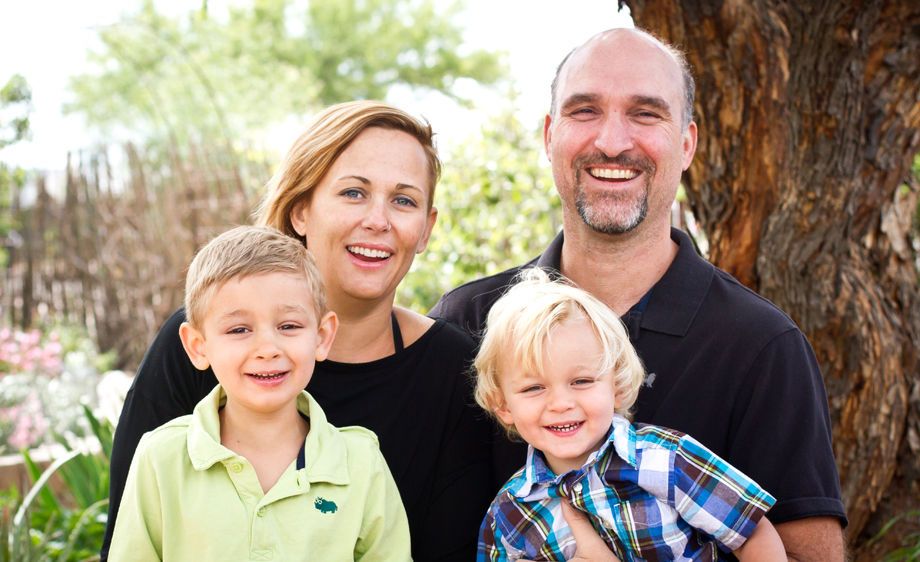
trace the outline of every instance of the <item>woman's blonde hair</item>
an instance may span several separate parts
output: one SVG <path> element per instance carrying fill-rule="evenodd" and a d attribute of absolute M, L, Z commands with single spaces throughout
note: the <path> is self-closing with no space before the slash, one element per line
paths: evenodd
<path fill-rule="evenodd" d="M 548 273 L 537 267 L 521 271 L 516 279 L 516 283 L 493 305 L 488 315 L 486 329 L 473 366 L 477 374 L 475 398 L 480 406 L 494 416 L 494 410 L 505 405 L 498 379 L 502 370 L 509 365 L 516 365 L 528 372 L 543 373 L 544 349 L 550 339 L 552 329 L 570 318 L 584 318 L 589 322 L 603 350 L 596 369 L 598 374 L 607 374 L 612 377 L 618 399 L 616 413 L 629 417 L 645 375 L 644 368 L 629 339 L 622 322 L 609 307 L 587 292 L 574 286 L 565 279 L 552 280 Z M 512 434 L 514 429 L 497 420 Z"/>
<path fill-rule="evenodd" d="M 280 167 L 268 183 L 266 194 L 255 214 L 256 222 L 262 225 L 271 226 L 292 237 L 301 238 L 292 225 L 291 215 L 305 200 L 326 174 L 338 157 L 359 134 L 368 128 L 377 127 L 405 132 L 415 138 L 424 150 L 428 164 L 430 185 L 428 207 L 432 206 L 435 186 L 441 173 L 441 166 L 433 141 L 433 133 L 430 125 L 395 107 L 377 101 L 352 101 L 331 106 L 320 113 L 295 142 L 285 157 Z"/>

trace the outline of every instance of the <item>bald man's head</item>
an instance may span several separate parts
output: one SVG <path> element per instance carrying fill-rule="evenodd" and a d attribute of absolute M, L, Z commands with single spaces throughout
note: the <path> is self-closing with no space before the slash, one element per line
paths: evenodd
<path fill-rule="evenodd" d="M 659 49 L 672 59 L 682 78 L 683 101 L 681 122 L 684 131 L 693 119 L 693 108 L 695 93 L 695 82 L 684 54 L 676 48 L 664 42 L 650 33 L 641 29 L 615 28 L 597 34 L 580 46 L 575 48 L 567 54 L 558 66 L 551 87 L 551 103 L 550 114 L 555 117 L 558 106 L 557 96 L 560 82 L 564 76 L 567 64 L 572 58 L 598 41 L 612 41 L 618 38 L 628 37 L 645 41 Z"/>

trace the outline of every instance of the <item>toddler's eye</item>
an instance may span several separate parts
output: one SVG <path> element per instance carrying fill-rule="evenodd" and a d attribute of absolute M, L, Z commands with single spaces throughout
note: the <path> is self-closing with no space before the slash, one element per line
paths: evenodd
<path fill-rule="evenodd" d="M 532 385 L 530 386 L 525 387 L 519 392 L 524 393 L 531 393 L 536 392 L 543 389 L 541 388 L 544 388 L 540 385 Z"/>

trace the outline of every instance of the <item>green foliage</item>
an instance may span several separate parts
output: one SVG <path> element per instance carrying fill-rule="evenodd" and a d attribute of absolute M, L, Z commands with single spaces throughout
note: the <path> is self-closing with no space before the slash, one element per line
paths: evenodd
<path fill-rule="evenodd" d="M 302 115 L 320 106 L 356 98 L 383 98 L 393 85 L 432 88 L 453 97 L 451 86 L 464 77 L 491 84 L 503 73 L 497 57 L 480 51 L 463 52 L 461 33 L 451 19 L 458 8 L 436 9 L 431 0 L 412 0 L 397 3 L 386 0 L 312 0 L 305 5 L 288 0 L 255 0 L 215 16 L 205 6 L 174 19 L 157 12 L 152 0 L 147 0 L 138 13 L 100 31 L 101 48 L 91 56 L 96 70 L 70 80 L 75 100 L 69 109 L 83 113 L 92 124 L 106 128 L 124 127 L 174 142 L 220 139 L 229 146 L 249 132 L 293 115 Z"/>
<path fill-rule="evenodd" d="M 26 172 L 21 168 L 8 166 L 0 161 L 0 267 L 7 267 L 9 258 L 9 249 L 18 246 L 17 238 L 14 233 L 21 228 L 18 215 L 13 212 L 13 193 L 22 189 L 26 180 Z"/>
<path fill-rule="evenodd" d="M 920 560 L 920 531 L 915 531 L 905 536 L 901 537 L 900 546 L 885 555 L 881 562 L 907 562 Z M 865 546 L 869 547 L 882 539 L 891 532 L 895 525 L 906 522 L 913 522 L 915 526 L 920 523 L 920 509 L 904 512 L 894 517 L 883 525 L 879 532 L 868 541 Z"/>
<path fill-rule="evenodd" d="M 25 78 L 17 74 L 12 76 L 0 90 L 0 149 L 28 137 L 30 128 L 29 115 L 32 109 L 31 102 L 31 90 Z"/>
<path fill-rule="evenodd" d="M 101 446 L 101 453 L 91 453 L 65 445 L 67 452 L 42 471 L 27 452 L 22 452 L 33 485 L 21 500 L 14 489 L 0 494 L 0 531 L 2 535 L 0 542 L 0 562 L 8 560 L 27 561 L 44 561 L 48 560 L 71 561 L 94 559 L 101 548 L 106 522 L 109 464 L 113 431 L 110 425 L 97 419 L 88 408 L 85 414 Z M 55 491 L 48 485 L 52 478 L 60 480 L 62 492 Z"/>
<path fill-rule="evenodd" d="M 523 263 L 539 255 L 561 228 L 560 204 L 548 166 L 539 162 L 543 149 L 539 132 L 523 125 L 508 112 L 484 127 L 479 138 L 472 139 L 445 159 L 444 175 L 438 186 L 435 201 L 439 216 L 428 249 L 416 259 L 413 268 L 399 289 L 399 303 L 421 311 L 428 310 L 443 292 L 462 283 Z"/>

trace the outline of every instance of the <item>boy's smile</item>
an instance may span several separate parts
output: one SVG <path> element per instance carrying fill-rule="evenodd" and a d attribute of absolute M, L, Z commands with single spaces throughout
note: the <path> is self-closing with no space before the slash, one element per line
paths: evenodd
<path fill-rule="evenodd" d="M 289 273 L 276 272 L 233 279 L 216 288 L 210 296 L 201 331 L 190 327 L 184 328 L 183 340 L 195 366 L 201 369 L 211 367 L 227 395 L 227 410 L 261 414 L 271 414 L 290 407 L 292 412 L 297 397 L 312 377 L 315 361 L 325 359 L 335 333 L 334 314 L 328 313 L 317 322 L 310 286 L 304 277 Z"/>
<path fill-rule="evenodd" d="M 543 373 L 527 373 L 518 365 L 505 365 L 499 377 L 499 384 L 504 402 L 496 411 L 497 416 L 505 423 L 513 426 L 525 441 L 543 453 L 551 469 L 558 475 L 581 467 L 606 437 L 611 425 L 616 405 L 615 388 L 610 374 L 596 372 L 602 357 L 602 347 L 589 322 L 584 317 L 578 316 L 564 321 L 550 331 L 544 346 L 542 361 Z"/>

